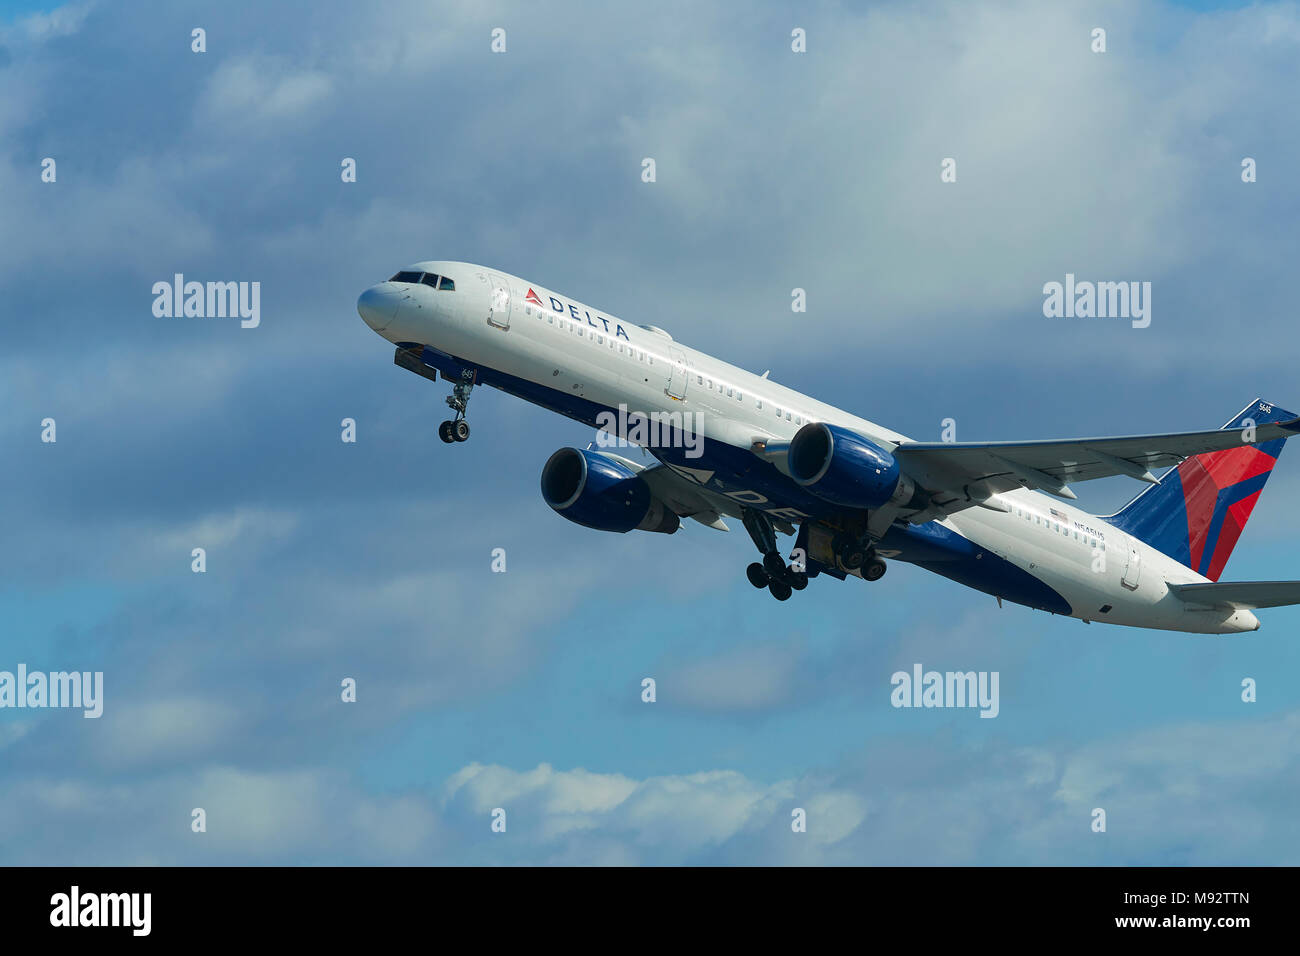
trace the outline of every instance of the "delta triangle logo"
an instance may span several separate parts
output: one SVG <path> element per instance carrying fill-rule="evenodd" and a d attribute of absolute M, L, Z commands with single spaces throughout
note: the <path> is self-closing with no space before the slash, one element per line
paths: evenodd
<path fill-rule="evenodd" d="M 535 304 L 539 309 L 544 307 L 540 299 L 531 287 L 530 287 L 525 298 L 525 302 Z"/>

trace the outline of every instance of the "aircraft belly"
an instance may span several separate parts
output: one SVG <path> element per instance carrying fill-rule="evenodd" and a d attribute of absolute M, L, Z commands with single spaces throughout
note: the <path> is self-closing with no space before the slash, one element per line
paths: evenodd
<path fill-rule="evenodd" d="M 882 553 L 894 552 L 893 557 L 919 566 L 967 586 L 1018 604 L 1066 615 L 1072 614 L 1071 605 L 1061 593 L 1041 578 L 976 542 L 936 521 L 917 526 L 894 526 L 878 543 Z"/>

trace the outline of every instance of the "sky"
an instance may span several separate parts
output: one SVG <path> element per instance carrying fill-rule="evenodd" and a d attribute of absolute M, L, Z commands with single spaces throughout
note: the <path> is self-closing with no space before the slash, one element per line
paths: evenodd
<path fill-rule="evenodd" d="M 432 258 L 484 262 L 678 339 L 919 440 L 936 441 L 947 417 L 962 441 L 1073 437 L 1217 428 L 1255 397 L 1300 409 L 1294 282 L 1300 202 L 1300 7 L 1293 3 L 888 3 L 600 5 L 388 2 L 294 4 L 140 2 L 0 3 L 0 443 L 0 669 L 102 671 L 103 717 L 66 709 L 0 710 L 0 862 L 8 864 L 1137 864 L 1296 864 L 1300 855 L 1293 796 L 1300 784 L 1300 610 L 1264 610 L 1259 633 L 1217 638 L 1093 625 L 1008 605 L 897 561 L 880 583 L 819 579 L 784 604 L 752 589 L 743 574 L 755 551 L 736 521 L 728 535 L 689 522 L 678 535 L 604 534 L 565 522 L 541 501 L 537 476 L 552 450 L 594 438 L 584 427 L 485 388 L 474 392 L 469 443 L 441 444 L 444 388 L 393 367 L 390 347 L 357 317 L 356 295 L 408 263 Z M 1300 579 L 1300 452 L 1283 453 L 1223 580 Z M 1152 324 L 1044 317 L 1043 285 L 1066 277 L 1152 282 Z M 891 707 L 891 674 L 913 667 L 1000 673 L 1000 713 Z M 155 317 L 151 288 L 173 277 L 261 283 L 261 321 Z M 1128 478 L 1077 485 L 1083 507 L 1110 514 L 1140 489 Z M 792 289 L 806 290 L 807 312 L 791 312 Z"/>

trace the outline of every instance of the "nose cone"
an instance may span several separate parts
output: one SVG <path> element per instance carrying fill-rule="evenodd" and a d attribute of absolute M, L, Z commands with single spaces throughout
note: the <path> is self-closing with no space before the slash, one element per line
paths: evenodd
<path fill-rule="evenodd" d="M 358 299 L 357 310 L 362 319 L 376 332 L 382 332 L 394 319 L 403 296 L 388 283 L 382 283 L 364 291 Z"/>

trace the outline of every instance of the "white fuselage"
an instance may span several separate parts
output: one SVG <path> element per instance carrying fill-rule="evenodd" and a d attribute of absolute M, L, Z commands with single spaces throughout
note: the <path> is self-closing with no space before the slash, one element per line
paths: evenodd
<path fill-rule="evenodd" d="M 647 413 L 690 412 L 704 439 L 747 450 L 756 439 L 784 443 L 807 422 L 824 422 L 855 431 L 889 451 L 908 438 L 903 435 L 676 342 L 665 333 L 630 323 L 532 282 L 496 270 L 461 262 L 429 261 L 408 267 L 454 278 L 455 292 L 402 282 L 382 283 L 365 293 L 359 308 L 370 327 L 393 343 L 424 345 L 552 392 L 615 409 L 621 406 Z M 1250 611 L 1195 607 L 1178 599 L 1166 585 L 1209 580 L 1101 519 L 1053 497 L 1024 489 L 995 496 L 1008 512 L 977 506 L 938 520 L 940 525 L 1037 578 L 1066 600 L 1073 616 L 1083 620 L 1202 633 L 1233 633 L 1258 629 L 1259 622 Z M 795 523 L 804 515 L 776 504 L 763 510 Z M 754 492 L 736 488 L 727 493 L 739 504 L 752 504 Z"/>

